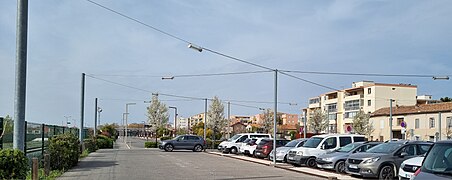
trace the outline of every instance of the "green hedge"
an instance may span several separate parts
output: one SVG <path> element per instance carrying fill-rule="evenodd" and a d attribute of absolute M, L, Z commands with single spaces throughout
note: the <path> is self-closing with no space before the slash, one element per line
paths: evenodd
<path fill-rule="evenodd" d="M 77 165 L 80 154 L 80 144 L 78 138 L 74 134 L 68 133 L 58 135 L 51 138 L 48 149 L 51 159 L 51 170 L 67 170 L 76 165 Z"/>
<path fill-rule="evenodd" d="M 89 153 L 94 152 L 98 149 L 96 142 L 95 143 L 94 139 L 85 139 L 84 141 L 85 149 L 88 150 Z"/>
<path fill-rule="evenodd" d="M 23 152 L 16 149 L 15 150 L 11 149 L 4 149 L 0 150 L 0 179 L 25 179 L 27 175 L 28 170 L 28 160 L 24 153 Z"/>
<path fill-rule="evenodd" d="M 172 139 L 172 137 L 168 136 L 163 136 L 165 137 L 160 137 L 160 139 L 161 141 L 166 140 Z"/>
<path fill-rule="evenodd" d="M 113 148 L 113 139 L 112 139 L 108 137 L 103 135 L 99 135 L 98 137 L 97 135 L 97 147 L 100 149 Z"/>
<path fill-rule="evenodd" d="M 158 143 L 154 142 L 145 142 L 145 146 L 144 144 L 145 148 L 157 148 L 158 147 Z"/>
<path fill-rule="evenodd" d="M 218 147 L 221 142 L 222 141 L 217 140 L 215 141 L 214 146 L 213 148 L 212 145 L 212 140 L 208 138 L 207 137 L 206 142 L 207 149 L 214 149 L 218 148 Z"/>

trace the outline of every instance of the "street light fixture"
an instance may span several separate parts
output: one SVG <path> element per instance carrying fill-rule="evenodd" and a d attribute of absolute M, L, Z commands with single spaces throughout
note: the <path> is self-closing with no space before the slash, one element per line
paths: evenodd
<path fill-rule="evenodd" d="M 174 124 L 174 138 L 177 134 L 177 115 L 178 117 L 177 111 L 177 107 L 172 106 L 168 106 L 170 107 L 168 108 L 175 109 Z"/>
<path fill-rule="evenodd" d="M 125 120 L 125 132 L 126 130 L 125 135 L 125 141 L 127 145 L 128 130 L 128 113 L 129 115 L 128 110 L 128 106 L 131 105 L 136 105 L 136 103 L 126 103 L 126 107 Z"/>
<path fill-rule="evenodd" d="M 202 52 L 203 48 L 196 45 L 190 43 L 188 46 L 188 48 L 190 48 L 196 50 L 200 52 Z"/>
<path fill-rule="evenodd" d="M 173 80 L 174 78 L 174 76 L 170 76 L 166 77 L 162 77 L 162 80 Z"/>
<path fill-rule="evenodd" d="M 434 80 L 449 80 L 449 76 L 435 76 L 431 78 Z"/>

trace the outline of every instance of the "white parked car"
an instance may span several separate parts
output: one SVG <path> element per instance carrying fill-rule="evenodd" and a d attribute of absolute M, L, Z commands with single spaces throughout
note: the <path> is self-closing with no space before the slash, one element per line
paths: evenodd
<path fill-rule="evenodd" d="M 237 134 L 232 137 L 229 139 L 220 143 L 218 147 L 218 150 L 223 152 L 226 153 L 230 153 L 237 154 L 239 149 L 242 145 L 242 142 L 250 138 L 271 138 L 271 135 L 269 134 L 255 133 L 243 133 L 241 134 Z"/>
<path fill-rule="evenodd" d="M 249 138 L 244 141 L 240 143 L 242 144 L 239 146 L 239 148 L 238 153 L 243 154 L 245 153 L 244 149 L 245 151 L 244 147 L 251 142 L 255 141 L 257 139 L 255 138 Z"/>
<path fill-rule="evenodd" d="M 422 157 L 416 157 L 408 159 L 404 161 L 403 162 L 400 167 L 398 177 L 399 175 L 399 180 L 407 180 L 412 178 L 417 169 L 419 169 L 422 165 L 423 159 L 424 161 L 424 156 L 420 156 Z"/>
<path fill-rule="evenodd" d="M 287 158 L 287 162 L 295 166 L 307 165 L 309 167 L 316 167 L 316 158 L 321 155 L 331 152 L 339 148 L 354 142 L 361 142 L 366 141 L 365 135 L 347 134 L 325 134 L 323 135 L 317 135 L 312 137 L 306 141 L 302 147 L 291 149 L 288 154 Z"/>
<path fill-rule="evenodd" d="M 258 144 L 260 143 L 262 139 L 266 139 L 264 138 L 257 138 L 253 140 L 248 143 L 244 146 L 243 145 L 240 149 L 244 155 L 253 156 L 254 154 L 255 149 L 256 149 Z"/>

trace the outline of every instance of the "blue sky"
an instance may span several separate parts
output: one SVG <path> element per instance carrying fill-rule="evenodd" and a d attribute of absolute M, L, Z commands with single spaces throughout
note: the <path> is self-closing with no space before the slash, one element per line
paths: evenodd
<path fill-rule="evenodd" d="M 274 68 L 289 70 L 366 73 L 401 74 L 451 74 L 452 10 L 452 1 L 441 0 L 429 1 L 380 1 L 209 1 L 197 0 L 149 1 L 145 0 L 123 1 L 94 0 L 106 6 L 196 44 L 255 63 Z M 74 119 L 80 119 L 80 80 L 82 72 L 101 78 L 155 92 L 197 97 L 210 98 L 216 95 L 221 99 L 273 101 L 273 74 L 269 73 L 208 77 L 178 78 L 164 82 L 158 77 L 169 75 L 253 71 L 261 69 L 206 52 L 199 53 L 188 48 L 186 43 L 176 40 L 151 29 L 107 11 L 84 0 L 74 1 L 42 0 L 29 2 L 29 21 L 26 119 L 31 122 L 60 124 L 68 114 Z M 88 77 L 86 87 L 86 120 L 88 127 L 93 125 L 95 97 L 101 98 L 99 104 L 103 109 L 101 122 L 119 123 L 125 110 L 125 103 L 136 102 L 136 106 L 130 107 L 130 121 L 141 123 L 145 118 L 146 104 L 142 101 L 150 99 L 150 93 L 126 88 Z M 15 46 L 16 1 L 0 1 L 0 93 L 0 116 L 12 115 L 14 111 Z M 386 83 L 406 83 L 418 85 L 418 95 L 429 94 L 438 99 L 445 96 L 451 96 L 451 81 L 433 81 L 429 78 L 407 78 L 317 75 L 309 74 L 293 74 L 303 78 L 338 89 L 350 87 L 353 81 L 368 80 Z M 330 91 L 280 74 L 278 96 L 280 101 L 298 103 L 298 106 L 280 105 L 278 110 L 293 113 L 300 113 L 300 109 L 307 105 L 308 98 Z M 186 117 L 204 111 L 204 101 L 172 101 L 181 99 L 161 96 L 167 105 L 177 106 L 180 115 Z M 231 105 L 231 114 L 250 115 L 259 113 L 258 109 Z M 239 103 L 245 105 L 272 108 L 272 104 Z M 143 77 L 104 76 L 99 75 L 148 75 Z"/>

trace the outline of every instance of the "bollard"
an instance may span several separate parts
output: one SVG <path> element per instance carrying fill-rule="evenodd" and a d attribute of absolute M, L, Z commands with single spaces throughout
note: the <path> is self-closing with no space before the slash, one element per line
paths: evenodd
<path fill-rule="evenodd" d="M 32 159 L 32 179 L 34 180 L 38 180 L 38 158 L 34 157 Z"/>
<path fill-rule="evenodd" d="M 330 176 L 329 175 L 328 180 L 338 180 L 338 178 L 333 176 Z"/>
<path fill-rule="evenodd" d="M 50 172 L 50 156 L 49 154 L 45 154 L 44 157 L 44 171 L 45 177 L 48 177 Z"/>

